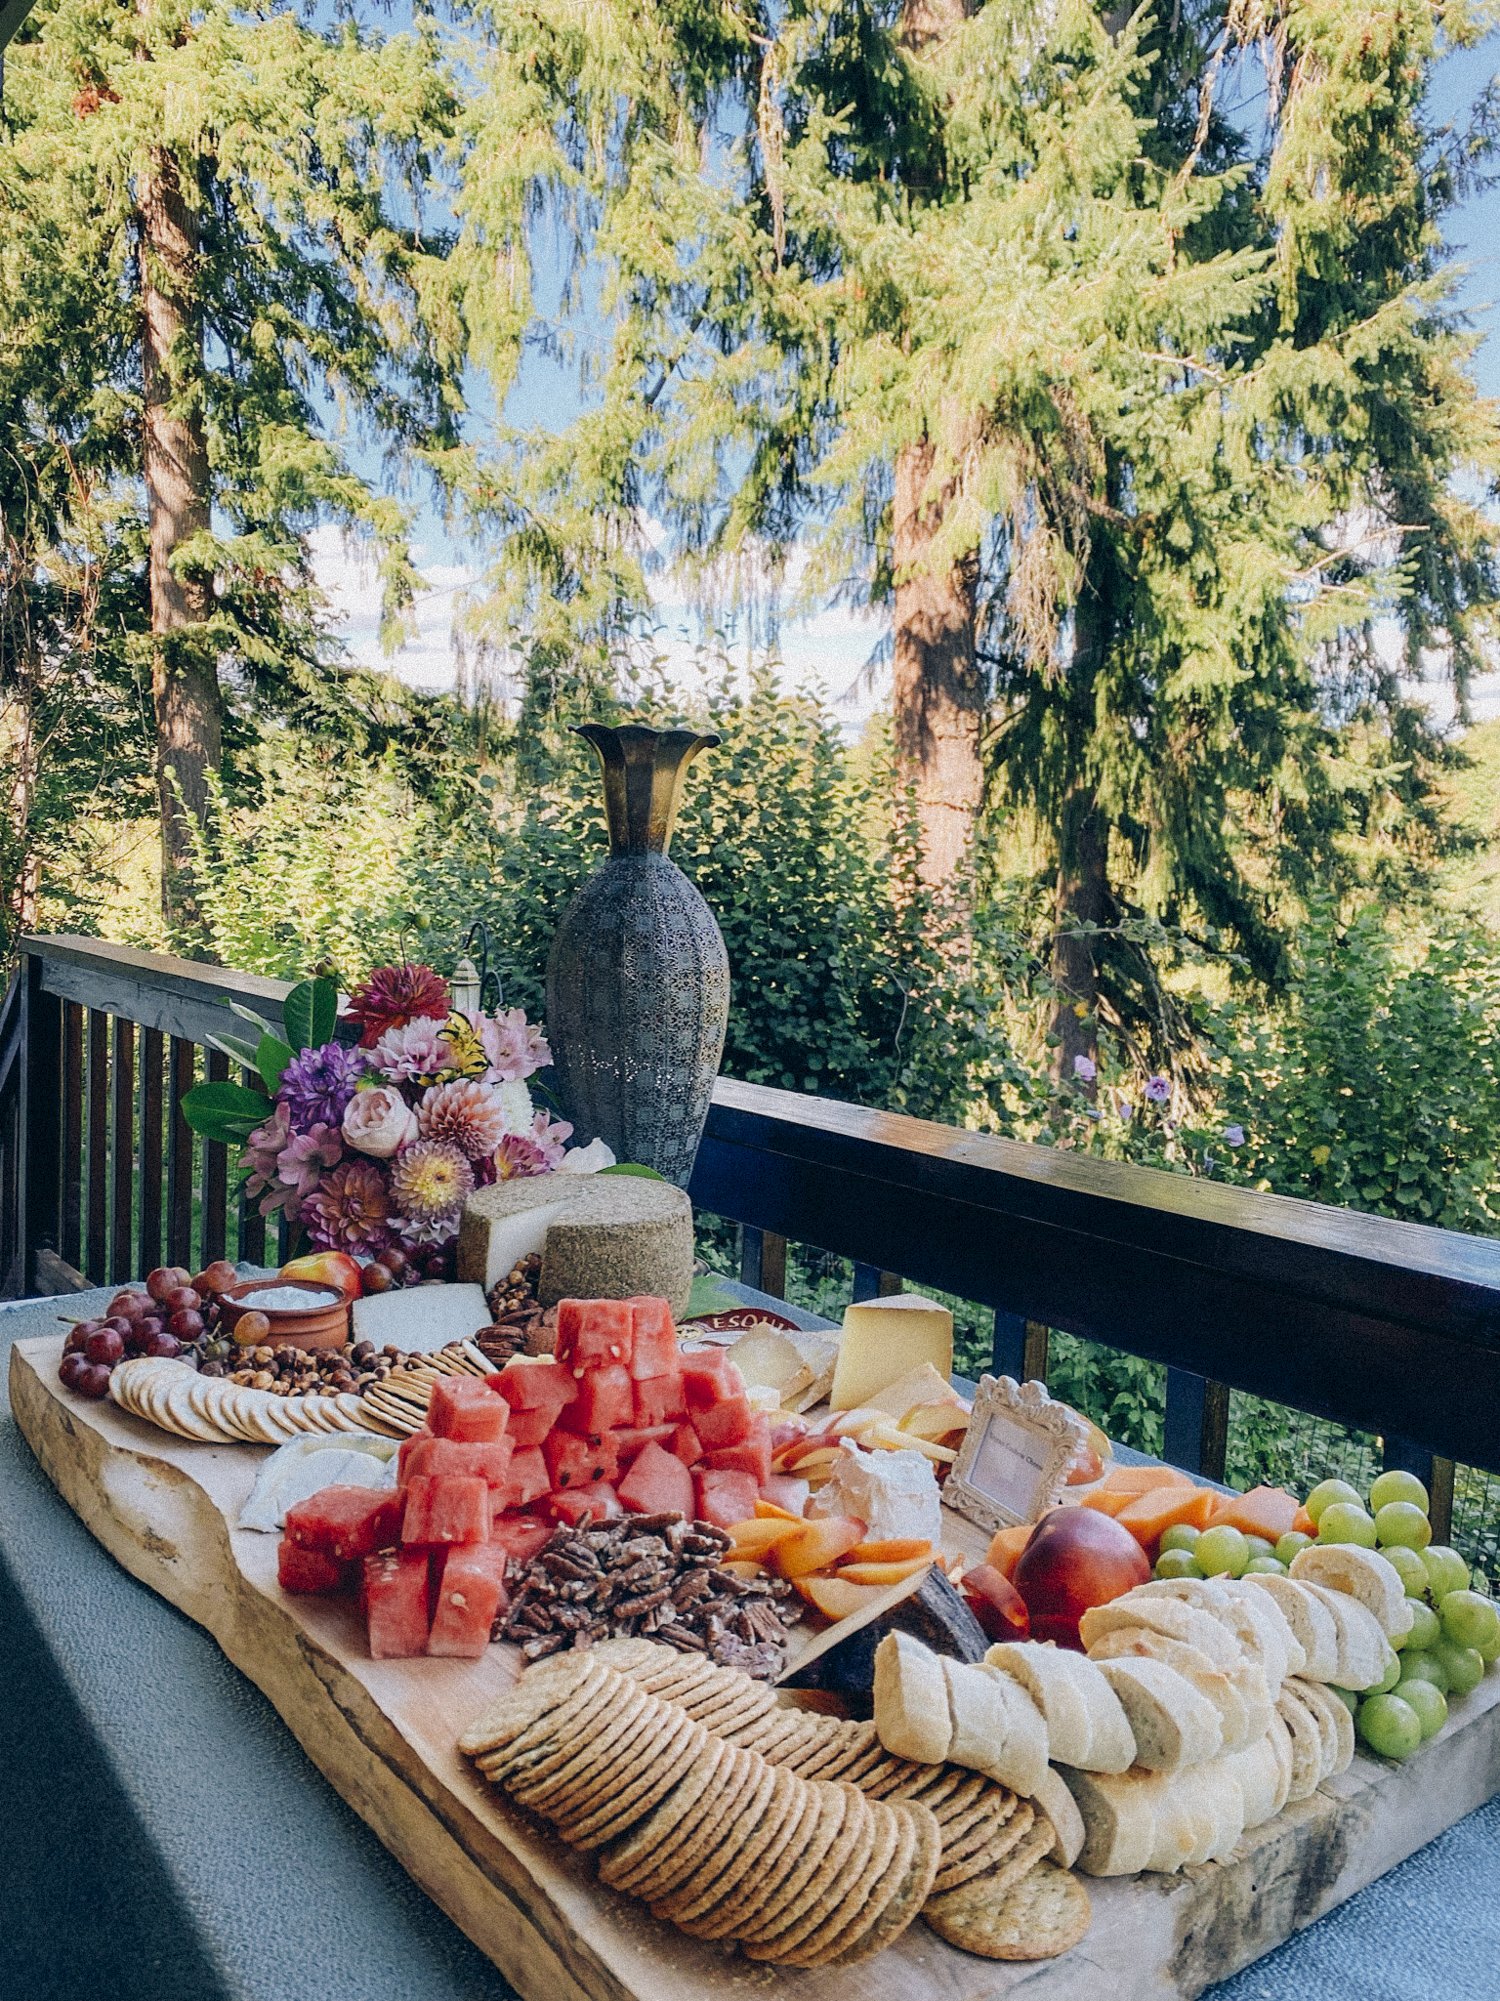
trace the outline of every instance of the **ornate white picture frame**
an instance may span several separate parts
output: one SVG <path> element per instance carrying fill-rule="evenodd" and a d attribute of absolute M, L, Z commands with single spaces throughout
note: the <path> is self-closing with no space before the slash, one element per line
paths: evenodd
<path fill-rule="evenodd" d="M 1068 1407 L 1052 1399 L 1042 1384 L 985 1376 L 980 1380 L 963 1446 L 944 1487 L 943 1503 L 989 1532 L 1035 1520 L 1061 1498 L 1070 1461 L 1089 1433 L 1083 1420 Z"/>

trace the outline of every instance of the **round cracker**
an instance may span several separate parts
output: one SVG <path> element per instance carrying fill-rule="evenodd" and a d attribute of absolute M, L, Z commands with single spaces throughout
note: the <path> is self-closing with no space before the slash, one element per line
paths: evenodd
<path fill-rule="evenodd" d="M 914 1823 L 914 1846 L 908 1873 L 872 1926 L 847 1941 L 833 1963 L 840 1965 L 853 1964 L 876 1956 L 905 1932 L 923 1908 L 931 1892 L 941 1855 L 941 1832 L 931 1811 L 906 1801 L 898 1809 Z"/>
<path fill-rule="evenodd" d="M 836 1840 L 794 1904 L 784 1911 L 781 1920 L 745 1948 L 748 1957 L 778 1963 L 794 1963 L 798 1948 L 818 1931 L 829 1914 L 844 1901 L 852 1882 L 863 1874 L 876 1836 L 875 1812 L 885 1809 L 873 1807 L 854 1788 L 847 1788 L 845 1820 Z"/>
<path fill-rule="evenodd" d="M 792 1776 L 777 1768 L 762 1764 L 737 1802 L 734 1819 L 715 1851 L 705 1858 L 669 1892 L 651 1906 L 653 1914 L 677 1922 L 681 1916 L 699 1914 L 723 1900 L 727 1892 L 742 1877 L 744 1850 L 755 1843 L 777 1785 Z"/>
<path fill-rule="evenodd" d="M 770 1857 L 781 1852 L 787 1834 L 800 1815 L 805 1801 L 795 1775 L 782 1768 L 772 1768 L 772 1786 L 754 1825 L 749 1828 L 734 1857 L 727 1861 L 708 1889 L 690 1894 L 686 1885 L 670 1899 L 670 1916 L 678 1927 L 700 1936 L 711 1936 L 713 1923 L 738 1901 L 748 1880 L 763 1873 Z"/>
<path fill-rule="evenodd" d="M 917 1845 L 916 1811 L 904 1803 L 890 1809 L 894 1830 L 891 1854 L 884 1870 L 872 1880 L 857 1906 L 836 1931 L 830 1924 L 827 1935 L 819 1944 L 815 1955 L 809 1955 L 805 1963 L 811 1965 L 828 1964 L 841 1959 L 857 1940 L 872 1928 L 907 1882 Z"/>
<path fill-rule="evenodd" d="M 948 1943 L 975 1955 L 1005 1961 L 1029 1961 L 1058 1956 L 1078 1944 L 1087 1933 L 1092 1916 L 1088 1893 L 1077 1877 L 1044 1859 L 997 1897 L 986 1879 L 978 1879 L 946 1897 L 930 1898 L 922 1914 L 933 1930 Z"/>
<path fill-rule="evenodd" d="M 649 1819 L 600 1859 L 599 1878 L 612 1888 L 636 1890 L 636 1885 L 650 1879 L 667 1866 L 689 1832 L 705 1796 L 716 1797 L 717 1773 L 733 1754 L 733 1748 L 722 1740 L 712 1739 L 676 1788 L 653 1812 Z"/>

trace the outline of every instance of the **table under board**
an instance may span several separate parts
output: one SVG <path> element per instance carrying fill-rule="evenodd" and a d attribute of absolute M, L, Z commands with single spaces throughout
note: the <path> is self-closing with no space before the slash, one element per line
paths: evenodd
<path fill-rule="evenodd" d="M 514 1990 L 413 1883 L 313 1768 L 267 1701 L 227 1661 L 208 1635 L 117 1566 L 49 1486 L 10 1418 L 0 1351 L 0 1764 L 5 1776 L 0 1835 L 0 1995 L 22 2001 L 465 2001 L 507 2001 Z M 1500 1799 L 1479 1810 L 1323 1920 L 1211 1992 L 1211 2001 L 1494 2001 L 1500 1989 Z M 16 1339 L 57 1332 L 57 1314 L 96 1311 L 115 1288 L 0 1307 L 0 1350 Z M 815 1328 L 827 1324 L 738 1285 L 726 1289 Z"/>

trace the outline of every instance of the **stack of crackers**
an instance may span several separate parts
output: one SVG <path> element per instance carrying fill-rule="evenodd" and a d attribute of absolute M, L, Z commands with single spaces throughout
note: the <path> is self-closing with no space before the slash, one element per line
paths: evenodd
<path fill-rule="evenodd" d="M 577 1848 L 601 1852 L 600 1877 L 692 1936 L 738 1944 L 749 1958 L 794 1967 L 853 1964 L 881 1951 L 904 1932 L 927 1900 L 940 1863 L 940 1833 L 935 1816 L 920 1804 L 867 1799 L 854 1784 L 803 1778 L 719 1733 L 765 1721 L 775 1713 L 774 1692 L 744 1676 L 746 1690 L 712 1690 L 699 1721 L 678 1704 L 585 1651 L 542 1661 L 458 1740 L 480 1769 Z M 711 1663 L 673 1653 L 681 1686 Z"/>

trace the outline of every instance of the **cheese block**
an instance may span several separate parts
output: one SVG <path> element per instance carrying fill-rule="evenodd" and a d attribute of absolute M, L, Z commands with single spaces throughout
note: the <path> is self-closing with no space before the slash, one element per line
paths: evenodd
<path fill-rule="evenodd" d="M 465 1206 L 458 1242 L 458 1276 L 490 1290 L 525 1256 L 538 1253 L 542 1259 L 538 1290 L 542 1306 L 551 1307 L 565 1298 L 621 1299 L 641 1295 L 666 1298 L 677 1316 L 686 1314 L 692 1282 L 694 1254 L 692 1208 L 686 1193 L 670 1184 L 637 1176 L 552 1174 L 497 1183 L 472 1193 Z"/>
<path fill-rule="evenodd" d="M 942 1407 L 950 1411 L 949 1428 L 964 1428 L 969 1415 L 969 1406 L 946 1378 L 940 1375 L 930 1362 L 922 1362 L 866 1400 L 871 1407 L 883 1410 L 898 1423 L 916 1409 L 933 1406 Z"/>
<path fill-rule="evenodd" d="M 768 1326 L 750 1329 L 728 1347 L 729 1358 L 739 1370 L 748 1390 L 764 1389 L 776 1392 L 776 1408 L 794 1408 L 793 1399 L 813 1384 L 814 1372 L 796 1346 L 784 1334 Z"/>
<path fill-rule="evenodd" d="M 953 1364 L 953 1320 L 949 1310 L 917 1294 L 903 1294 L 855 1303 L 846 1309 L 830 1401 L 834 1409 L 845 1410 L 869 1404 L 885 1389 L 926 1361 L 946 1383 L 951 1376 Z"/>
<path fill-rule="evenodd" d="M 867 1542 L 922 1538 L 938 1548 L 943 1532 L 940 1492 L 930 1462 L 916 1450 L 866 1451 L 844 1438 L 825 1484 L 813 1495 L 805 1511 L 810 1516 L 848 1517 L 864 1522 Z"/>
<path fill-rule="evenodd" d="M 369 1341 L 381 1348 L 391 1343 L 408 1352 L 433 1353 L 454 1342 L 467 1340 L 493 1320 L 482 1288 L 476 1284 L 426 1284 L 355 1299 L 352 1309 L 352 1340 Z"/>

